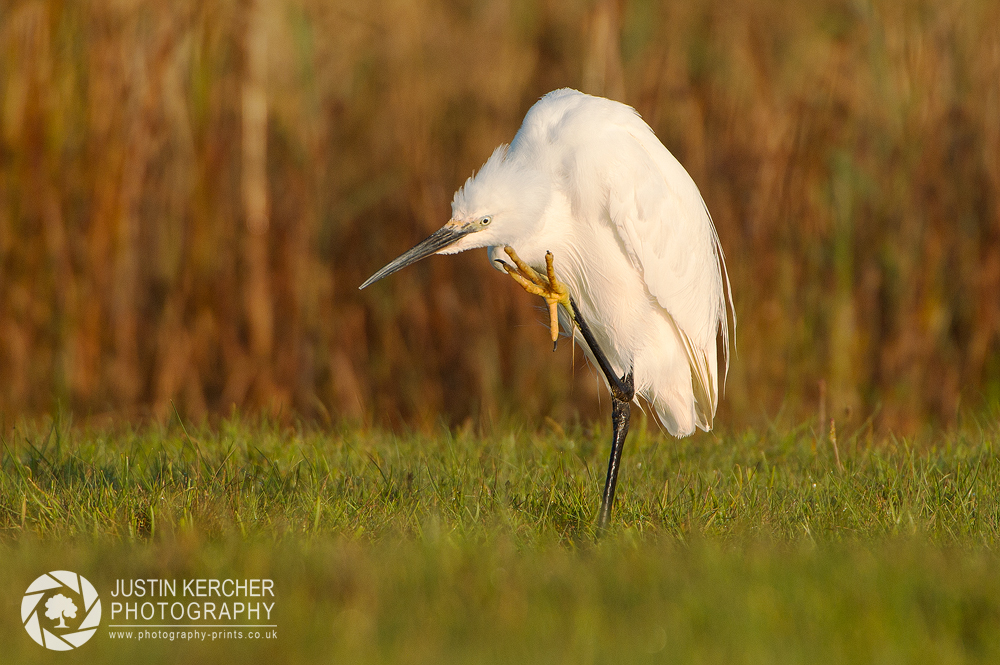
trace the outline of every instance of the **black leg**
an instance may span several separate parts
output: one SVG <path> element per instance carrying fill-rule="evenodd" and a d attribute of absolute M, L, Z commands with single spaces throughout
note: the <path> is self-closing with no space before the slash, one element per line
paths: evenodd
<path fill-rule="evenodd" d="M 613 394 L 616 389 L 622 395 L 627 397 L 630 402 L 634 395 L 634 390 L 630 381 L 627 385 L 624 377 L 619 378 L 615 373 L 605 355 L 600 348 L 586 322 L 580 313 L 574 299 L 570 297 L 569 299 L 575 324 L 579 327 L 584 338 L 594 355 L 602 371 L 608 380 Z M 631 367 L 626 375 L 631 377 Z"/>
<path fill-rule="evenodd" d="M 607 475 L 598 522 L 598 530 L 600 534 L 609 526 L 622 453 L 629 427 L 631 402 L 634 396 L 634 388 L 633 373 L 631 367 L 621 379 L 615 373 L 606 357 L 580 313 L 574 300 L 570 298 L 573 317 L 590 349 L 609 382 L 612 399 L 612 415 L 613 435 Z"/>
<path fill-rule="evenodd" d="M 622 453 L 629 427 L 631 398 L 634 393 L 633 386 L 633 376 L 631 371 L 621 379 L 630 392 L 623 396 L 612 383 L 612 416 L 613 434 L 611 451 L 608 464 L 608 469 L 598 521 L 598 533 L 603 533 L 609 526 Z"/>

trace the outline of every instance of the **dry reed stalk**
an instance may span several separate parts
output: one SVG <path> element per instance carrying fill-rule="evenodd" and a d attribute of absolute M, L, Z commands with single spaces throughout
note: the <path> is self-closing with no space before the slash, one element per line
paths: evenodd
<path fill-rule="evenodd" d="M 977 409 L 1000 394 L 1000 57 L 1000 6 L 987 0 L 875 2 L 863 10 L 832 0 L 796 5 L 771 0 L 677 3 L 566 2 L 558 9 L 493 2 L 478 8 L 428 2 L 356 5 L 302 0 L 117 5 L 15 0 L 0 18 L 0 272 L 0 410 L 7 414 L 45 412 L 56 399 L 82 412 L 165 416 L 171 403 L 193 417 L 243 408 L 415 424 L 517 413 L 560 420 L 596 412 L 600 387 L 588 371 L 571 371 L 569 354 L 547 354 L 535 302 L 507 286 L 478 255 L 432 260 L 362 295 L 355 288 L 370 271 L 447 220 L 450 194 L 499 142 L 510 139 L 531 102 L 550 88 L 571 84 L 633 103 L 699 182 L 727 252 L 740 320 L 740 337 L 720 420 L 738 424 L 785 405 L 789 413 L 812 414 L 819 399 L 839 420 L 846 407 L 861 419 L 881 404 L 876 425 L 908 431 L 925 422 L 952 422 L 961 403 Z"/>

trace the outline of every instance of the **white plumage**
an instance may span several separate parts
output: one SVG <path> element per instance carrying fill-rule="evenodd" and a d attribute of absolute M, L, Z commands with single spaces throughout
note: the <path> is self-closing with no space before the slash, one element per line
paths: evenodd
<path fill-rule="evenodd" d="M 530 109 L 510 146 L 499 146 L 477 174 L 469 178 L 453 199 L 452 218 L 444 227 L 370 277 L 362 288 L 432 253 L 448 254 L 488 246 L 490 259 L 499 270 L 508 245 L 533 269 L 544 274 L 546 252 L 554 254 L 556 279 L 565 285 L 617 378 L 634 371 L 634 392 L 648 400 L 670 433 L 679 437 L 711 428 L 718 403 L 720 370 L 724 378 L 729 362 L 728 310 L 733 308 L 722 250 L 706 206 L 693 180 L 632 108 L 617 102 L 562 88 L 544 96 Z M 610 470 L 602 519 L 608 519 L 616 472 Z M 594 352 L 577 331 L 578 339 L 593 363 Z M 627 413 L 621 431 L 616 423 L 616 441 L 627 433 Z M 570 317 L 560 310 L 562 329 L 569 329 Z M 716 344 L 721 339 L 724 358 L 720 364 Z"/>
<path fill-rule="evenodd" d="M 466 235 L 438 253 L 451 253 L 488 245 L 490 260 L 505 259 L 501 249 L 508 244 L 534 269 L 544 271 L 546 250 L 554 253 L 557 278 L 565 283 L 619 377 L 634 367 L 635 390 L 650 403 L 670 433 L 680 437 L 711 428 L 718 403 L 720 366 L 716 341 L 721 338 L 723 379 L 728 369 L 729 330 L 726 304 L 732 305 L 722 249 L 707 209 L 694 181 L 631 107 L 564 88 L 547 94 L 531 108 L 509 147 L 501 146 L 454 196 L 452 224 L 489 219 L 482 230 Z M 570 327 L 564 311 L 560 317 L 564 330 Z M 590 348 L 580 340 L 593 363 Z"/>

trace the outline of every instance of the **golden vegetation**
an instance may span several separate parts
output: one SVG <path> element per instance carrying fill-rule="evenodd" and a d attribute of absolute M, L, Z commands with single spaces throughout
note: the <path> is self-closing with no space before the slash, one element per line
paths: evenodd
<path fill-rule="evenodd" d="M 49 410 L 57 401 L 85 414 L 164 415 L 173 403 L 190 418 L 237 408 L 413 424 L 520 413 L 536 418 L 594 412 L 600 390 L 592 372 L 571 368 L 569 345 L 552 355 L 537 303 L 491 269 L 480 254 L 428 261 L 360 294 L 356 287 L 369 274 L 447 220 L 451 194 L 497 144 L 511 138 L 532 101 L 560 85 L 613 96 L 635 106 L 700 184 L 727 253 L 740 323 L 736 357 L 723 404 L 723 422 L 751 421 L 784 406 L 800 413 L 851 413 L 896 428 L 954 420 L 961 404 L 973 407 L 996 401 L 1000 387 L 1000 10 L 993 0 L 792 3 L 754 0 L 688 2 L 375 1 L 55 2 L 12 0 L 0 10 L 0 411 L 8 415 Z"/>

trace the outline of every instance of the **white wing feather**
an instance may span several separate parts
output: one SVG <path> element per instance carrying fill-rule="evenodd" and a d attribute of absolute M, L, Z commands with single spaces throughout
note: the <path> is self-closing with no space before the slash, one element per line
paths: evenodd
<path fill-rule="evenodd" d="M 623 127 L 618 152 L 623 155 L 618 169 L 613 170 L 609 189 L 608 212 L 634 265 L 642 274 L 649 292 L 673 319 L 688 356 L 700 427 L 710 430 L 718 402 L 719 366 L 717 355 L 717 339 L 721 334 L 725 360 L 724 373 L 728 371 L 728 324 L 726 306 L 728 283 L 721 247 L 706 207 L 696 185 L 680 164 L 636 116 L 638 127 Z"/>
<path fill-rule="evenodd" d="M 669 315 L 687 354 L 696 406 L 697 426 L 710 430 L 718 402 L 719 370 L 716 341 L 721 337 L 725 361 L 723 372 L 729 372 L 729 333 L 726 298 L 732 310 L 731 294 L 722 249 L 706 206 L 694 181 L 634 110 L 616 102 L 566 90 L 548 94 L 538 109 L 540 118 L 526 118 L 523 129 L 556 150 L 562 163 L 551 166 L 565 178 L 564 189 L 572 198 L 572 206 L 585 218 L 603 217 L 612 223 L 633 266 L 641 273 L 650 294 Z"/>

